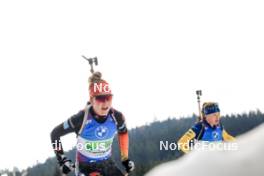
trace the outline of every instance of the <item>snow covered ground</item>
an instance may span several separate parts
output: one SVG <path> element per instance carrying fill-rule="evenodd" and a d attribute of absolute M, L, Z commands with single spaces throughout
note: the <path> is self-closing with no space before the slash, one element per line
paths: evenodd
<path fill-rule="evenodd" d="M 262 125 L 237 138 L 238 150 L 236 151 L 194 151 L 178 160 L 169 162 L 156 167 L 145 175 L 148 176 L 212 176 L 264 176 L 264 125 Z"/>

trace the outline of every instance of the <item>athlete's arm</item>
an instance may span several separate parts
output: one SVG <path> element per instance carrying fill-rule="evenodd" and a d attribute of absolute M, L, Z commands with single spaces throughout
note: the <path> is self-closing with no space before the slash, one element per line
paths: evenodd
<path fill-rule="evenodd" d="M 51 139 L 52 146 L 56 155 L 57 158 L 60 162 L 61 158 L 61 157 L 64 153 L 62 145 L 60 139 L 63 136 L 69 133 L 75 132 L 77 134 L 81 127 L 84 115 L 84 111 L 80 111 L 80 112 L 74 115 L 64 122 L 55 127 L 52 131 L 50 135 Z"/>
<path fill-rule="evenodd" d="M 200 122 L 196 124 L 191 128 L 179 139 L 177 143 L 179 148 L 182 152 L 187 153 L 190 151 L 189 148 L 189 144 L 191 140 L 200 138 L 200 136 L 202 129 L 202 123 Z"/>
<path fill-rule="evenodd" d="M 189 142 L 193 139 L 194 139 L 196 135 L 194 131 L 191 129 L 189 129 L 178 141 L 178 143 L 177 141 L 178 146 L 182 152 L 187 153 L 190 151 L 189 148 Z"/>
<path fill-rule="evenodd" d="M 230 142 L 235 140 L 235 138 L 229 134 L 227 133 L 225 129 L 223 129 L 222 136 L 223 136 L 223 140 L 226 142 Z"/>
<path fill-rule="evenodd" d="M 118 138 L 120 150 L 121 158 L 122 161 L 124 161 L 128 159 L 129 147 L 129 139 L 127 127 L 125 122 L 125 118 L 122 113 L 116 110 L 112 110 L 114 111 L 113 113 L 115 117 L 117 122 Z"/>

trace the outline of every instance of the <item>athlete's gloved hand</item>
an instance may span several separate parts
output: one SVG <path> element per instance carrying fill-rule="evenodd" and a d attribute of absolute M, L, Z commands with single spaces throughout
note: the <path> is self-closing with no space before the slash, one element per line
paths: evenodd
<path fill-rule="evenodd" d="M 127 173 L 129 173 L 134 170 L 135 166 L 134 162 L 128 159 L 123 161 L 122 162 L 123 165 L 126 169 Z"/>
<path fill-rule="evenodd" d="M 63 174 L 67 174 L 74 170 L 75 167 L 71 160 L 67 159 L 67 157 L 66 157 L 63 155 L 62 155 L 60 160 L 59 162 L 60 168 Z"/>

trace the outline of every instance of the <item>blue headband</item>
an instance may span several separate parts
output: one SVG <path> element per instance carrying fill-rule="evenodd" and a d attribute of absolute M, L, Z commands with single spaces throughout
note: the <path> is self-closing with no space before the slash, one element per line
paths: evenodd
<path fill-rule="evenodd" d="M 220 110 L 218 104 L 211 104 L 209 105 L 204 108 L 203 107 L 203 111 L 204 115 L 208 115 L 213 113 L 220 112 Z"/>

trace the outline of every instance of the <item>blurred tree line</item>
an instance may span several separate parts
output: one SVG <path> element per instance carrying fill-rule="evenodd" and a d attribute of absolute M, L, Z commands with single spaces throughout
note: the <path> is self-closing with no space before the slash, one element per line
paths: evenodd
<path fill-rule="evenodd" d="M 160 150 L 160 141 L 171 143 L 176 143 L 179 138 L 196 122 L 197 117 L 194 114 L 192 117 L 182 118 L 169 118 L 164 121 L 155 121 L 149 124 L 139 127 L 134 128 L 129 131 L 130 149 L 130 158 L 136 163 L 136 168 L 134 172 L 129 175 L 134 176 L 142 176 L 152 168 L 157 165 L 162 163 L 176 159 L 182 156 L 183 154 L 177 150 Z M 264 114 L 258 110 L 247 113 L 227 115 L 222 117 L 221 120 L 225 128 L 228 132 L 234 136 L 240 135 L 250 130 L 264 122 Z M 44 162 L 46 163 L 37 164 L 22 171 L 18 171 L 17 167 L 10 171 L 5 169 L 0 171 L 0 176 L 6 174 L 4 175 L 13 176 L 59 176 L 61 175 L 55 157 L 49 158 Z M 115 161 L 116 161 L 120 168 L 123 168 L 120 162 L 119 149 L 116 137 L 113 146 L 113 157 Z M 66 151 L 66 155 L 73 160 L 75 160 L 75 149 L 72 150 L 67 152 Z M 73 172 L 71 175 L 74 176 Z"/>

